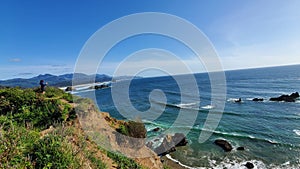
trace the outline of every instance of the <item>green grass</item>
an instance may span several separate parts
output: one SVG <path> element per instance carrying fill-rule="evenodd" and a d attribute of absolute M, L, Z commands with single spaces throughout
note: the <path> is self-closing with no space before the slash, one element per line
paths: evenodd
<path fill-rule="evenodd" d="M 107 155 L 107 156 L 116 162 L 118 166 L 118 169 L 144 169 L 139 165 L 133 160 L 121 154 L 114 152 L 109 152 L 108 150 Z"/>
<path fill-rule="evenodd" d="M 61 168 L 79 168 L 79 164 L 75 156 L 73 156 L 71 147 L 70 147 L 66 144 L 61 136 L 57 135 L 50 135 L 46 136 L 42 139 L 37 141 L 33 146 L 30 155 L 34 163 L 36 168 L 54 168 L 52 169 Z"/>
<path fill-rule="evenodd" d="M 74 111 L 71 106 L 67 103 L 60 101 L 66 98 L 70 100 L 71 98 L 70 94 L 66 93 L 56 88 L 48 87 L 45 94 L 41 94 L 34 89 L 26 89 L 14 88 L 0 89 L 0 98 L 1 96 L 0 105 L 0 115 L 4 115 L 8 117 L 18 124 L 23 125 L 30 122 L 33 126 L 38 128 L 42 130 L 47 128 L 55 122 L 64 122 L 64 121 L 76 118 Z"/>
<path fill-rule="evenodd" d="M 119 169 L 142 169 L 135 161 L 120 154 L 105 151 L 97 148 L 91 149 L 92 142 L 88 141 L 84 134 L 78 134 L 81 130 L 73 126 L 67 126 L 68 122 L 77 119 L 77 112 L 85 114 L 87 109 L 96 108 L 91 100 L 75 97 L 57 88 L 47 86 L 45 94 L 40 93 L 38 88 L 31 89 L 11 88 L 0 88 L 0 168 L 39 168 L 48 169 L 61 168 L 59 169 L 70 168 L 74 169 L 86 167 L 85 163 L 91 164 L 91 168 L 107 168 L 107 165 L 102 161 L 97 152 L 106 154 L 110 158 L 117 163 Z M 135 132 L 139 132 L 138 136 L 144 133 L 140 129 L 142 124 L 131 122 L 126 125 L 119 127 L 122 134 L 131 135 Z M 41 137 L 40 132 L 50 127 L 54 125 L 54 130 Z M 76 110 L 72 107 L 73 99 L 81 103 Z"/>

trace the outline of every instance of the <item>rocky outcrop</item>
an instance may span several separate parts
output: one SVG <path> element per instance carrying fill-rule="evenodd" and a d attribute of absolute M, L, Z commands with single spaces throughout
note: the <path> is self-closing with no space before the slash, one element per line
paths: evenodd
<path fill-rule="evenodd" d="M 98 89 L 108 88 L 109 86 L 105 84 L 102 84 L 100 85 L 93 86 L 95 87 L 93 88 L 97 90 Z"/>
<path fill-rule="evenodd" d="M 238 146 L 237 150 L 241 151 L 246 149 L 243 147 L 239 147 Z"/>
<path fill-rule="evenodd" d="M 166 155 L 172 152 L 176 151 L 176 149 L 173 143 L 166 137 L 163 140 L 163 142 L 158 147 L 154 149 L 154 151 L 157 155 L 162 156 Z"/>
<path fill-rule="evenodd" d="M 233 149 L 232 146 L 228 141 L 220 139 L 216 139 L 214 143 L 222 148 L 225 152 L 229 152 Z"/>
<path fill-rule="evenodd" d="M 154 132 L 158 132 L 160 129 L 161 128 L 157 127 L 153 129 Z"/>
<path fill-rule="evenodd" d="M 244 165 L 249 169 L 250 169 L 254 168 L 254 164 L 250 162 L 248 162 Z"/>
<path fill-rule="evenodd" d="M 175 133 L 173 137 L 172 135 L 172 140 L 175 144 L 175 147 L 182 146 L 186 146 L 188 144 L 188 140 L 186 138 L 184 134 L 180 133 Z"/>
<path fill-rule="evenodd" d="M 256 98 L 252 99 L 252 101 L 264 101 L 264 99 L 262 98 Z"/>
<path fill-rule="evenodd" d="M 135 160 L 139 164 L 146 168 L 160 169 L 164 167 L 163 166 L 159 158 L 155 152 L 154 152 L 144 144 L 146 134 L 146 130 L 143 124 L 138 122 L 127 122 L 115 119 L 110 117 L 109 113 L 101 113 L 97 110 L 93 104 L 89 104 L 84 102 L 79 102 L 82 104 L 78 104 L 77 107 L 78 118 L 80 119 L 80 124 L 91 140 L 97 143 L 101 147 L 112 152 L 118 152 L 126 156 Z M 126 135 L 123 134 L 126 133 Z"/>
<path fill-rule="evenodd" d="M 298 97 L 299 97 L 299 93 L 298 92 L 294 92 L 296 93 L 292 93 L 291 95 L 282 95 L 278 97 L 270 98 L 270 101 L 280 101 L 291 102 L 295 102 Z"/>
<path fill-rule="evenodd" d="M 176 147 L 183 146 L 187 145 L 188 143 L 188 142 L 184 134 L 180 133 L 175 133 L 173 136 L 169 135 L 168 135 L 164 138 L 162 143 L 156 148 L 154 150 L 159 156 L 163 156 L 172 152 L 176 151 Z"/>

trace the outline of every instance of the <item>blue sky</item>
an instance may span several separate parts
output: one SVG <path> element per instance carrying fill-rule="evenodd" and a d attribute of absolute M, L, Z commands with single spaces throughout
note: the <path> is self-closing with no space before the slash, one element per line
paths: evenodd
<path fill-rule="evenodd" d="M 258 67 L 281 65 L 300 64 L 300 0 L 267 0 L 263 1 L 253 0 L 224 0 L 220 1 L 214 0 L 191 0 L 187 1 L 177 0 L 153 0 L 149 1 L 135 0 L 92 0 L 88 1 L 36 0 L 25 1 L 21 0 L 5 0 L 0 2 L 0 79 L 6 79 L 20 77 L 31 77 L 35 75 L 47 73 L 60 74 L 73 72 L 77 58 L 85 42 L 100 28 L 114 20 L 127 15 L 142 12 L 161 12 L 171 14 L 183 18 L 195 25 L 208 37 L 215 48 L 219 56 L 224 69 L 234 69 Z M 205 71 L 201 62 L 196 64 L 195 57 L 190 50 L 172 39 L 155 35 L 144 35 L 130 38 L 115 46 L 105 57 L 104 62 L 100 65 L 98 73 L 112 74 L 120 62 L 127 56 L 139 50 L 147 48 L 157 48 L 170 51 L 178 56 L 188 64 L 193 72 Z M 157 63 L 171 63 L 169 60 L 157 60 Z M 176 65 L 168 65 L 176 70 Z"/>

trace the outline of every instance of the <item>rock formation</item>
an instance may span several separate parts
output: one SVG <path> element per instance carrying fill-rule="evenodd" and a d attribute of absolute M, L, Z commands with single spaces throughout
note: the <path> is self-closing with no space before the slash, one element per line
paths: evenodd
<path fill-rule="evenodd" d="M 254 165 L 250 162 L 248 162 L 244 165 L 249 169 L 255 168 L 254 167 Z"/>
<path fill-rule="evenodd" d="M 220 139 L 216 139 L 214 143 L 222 148 L 225 152 L 229 152 L 233 149 L 231 145 L 228 141 Z"/>
<path fill-rule="evenodd" d="M 299 93 L 298 92 L 294 92 L 296 93 L 292 93 L 291 95 L 282 95 L 278 97 L 270 98 L 270 101 L 280 101 L 291 102 L 295 102 L 298 97 L 299 97 Z"/>
<path fill-rule="evenodd" d="M 256 98 L 252 99 L 252 101 L 264 101 L 264 99 L 262 98 Z"/>
<path fill-rule="evenodd" d="M 188 142 L 184 134 L 180 133 L 175 133 L 173 136 L 169 135 L 168 135 L 164 138 L 162 143 L 156 148 L 154 150 L 159 156 L 163 156 L 172 152 L 176 151 L 176 147 L 183 146 L 187 145 L 188 143 Z"/>

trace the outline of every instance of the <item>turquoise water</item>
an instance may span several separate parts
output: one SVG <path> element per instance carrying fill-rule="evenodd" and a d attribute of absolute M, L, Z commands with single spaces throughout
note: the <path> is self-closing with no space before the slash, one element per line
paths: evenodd
<path fill-rule="evenodd" d="M 204 122 L 207 117 L 208 111 L 219 105 L 211 105 L 210 82 L 207 74 L 195 74 L 200 95 L 193 91 L 180 92 L 180 88 L 173 77 L 164 77 L 137 79 L 132 81 L 130 85 L 129 95 L 131 103 L 138 112 L 148 111 L 152 104 L 151 110 L 153 113 L 162 111 L 163 113 L 153 121 L 147 119 L 143 119 L 147 127 L 149 140 L 165 131 L 173 124 L 177 117 L 180 109 L 185 109 L 185 111 L 197 111 L 197 117 L 187 136 L 189 142 L 189 146 L 177 148 L 177 151 L 171 154 L 172 158 L 176 159 L 184 164 L 195 168 L 200 167 L 210 167 L 217 168 L 220 166 L 237 168 L 246 161 L 252 161 L 259 168 L 300 168 L 300 99 L 293 103 L 279 102 L 271 102 L 267 100 L 271 97 L 275 97 L 285 94 L 289 94 L 296 91 L 300 92 L 300 65 L 295 66 L 291 66 L 267 68 L 229 71 L 225 72 L 226 76 L 227 90 L 225 109 L 222 113 L 222 118 L 217 128 L 206 142 L 202 143 L 198 142 L 199 135 L 202 131 Z M 111 89 L 96 90 L 97 103 L 100 109 L 109 113 L 114 117 L 120 119 L 126 119 L 122 115 L 116 108 L 111 95 Z M 222 138 L 228 140 L 235 148 L 239 146 L 243 146 L 247 149 L 243 151 L 234 151 L 227 153 L 213 143 L 216 138 Z M 167 103 L 163 103 L 162 99 L 153 95 L 149 98 L 150 92 L 155 89 L 159 89 L 163 91 L 167 99 Z M 90 92 L 95 91 L 85 91 L 77 94 L 84 97 L 89 97 Z M 264 102 L 254 102 L 250 100 L 256 97 L 264 98 Z M 158 133 L 151 130 L 156 127 L 163 129 Z M 234 100 L 238 98 L 242 98 L 242 103 L 235 103 Z M 187 126 L 181 126 L 175 129 L 179 131 Z M 180 85 L 190 85 L 188 79 L 185 83 Z M 185 75 L 178 78 L 185 79 Z M 120 95 L 124 92 L 128 91 L 120 91 Z M 181 99 L 183 94 L 184 100 Z"/>

